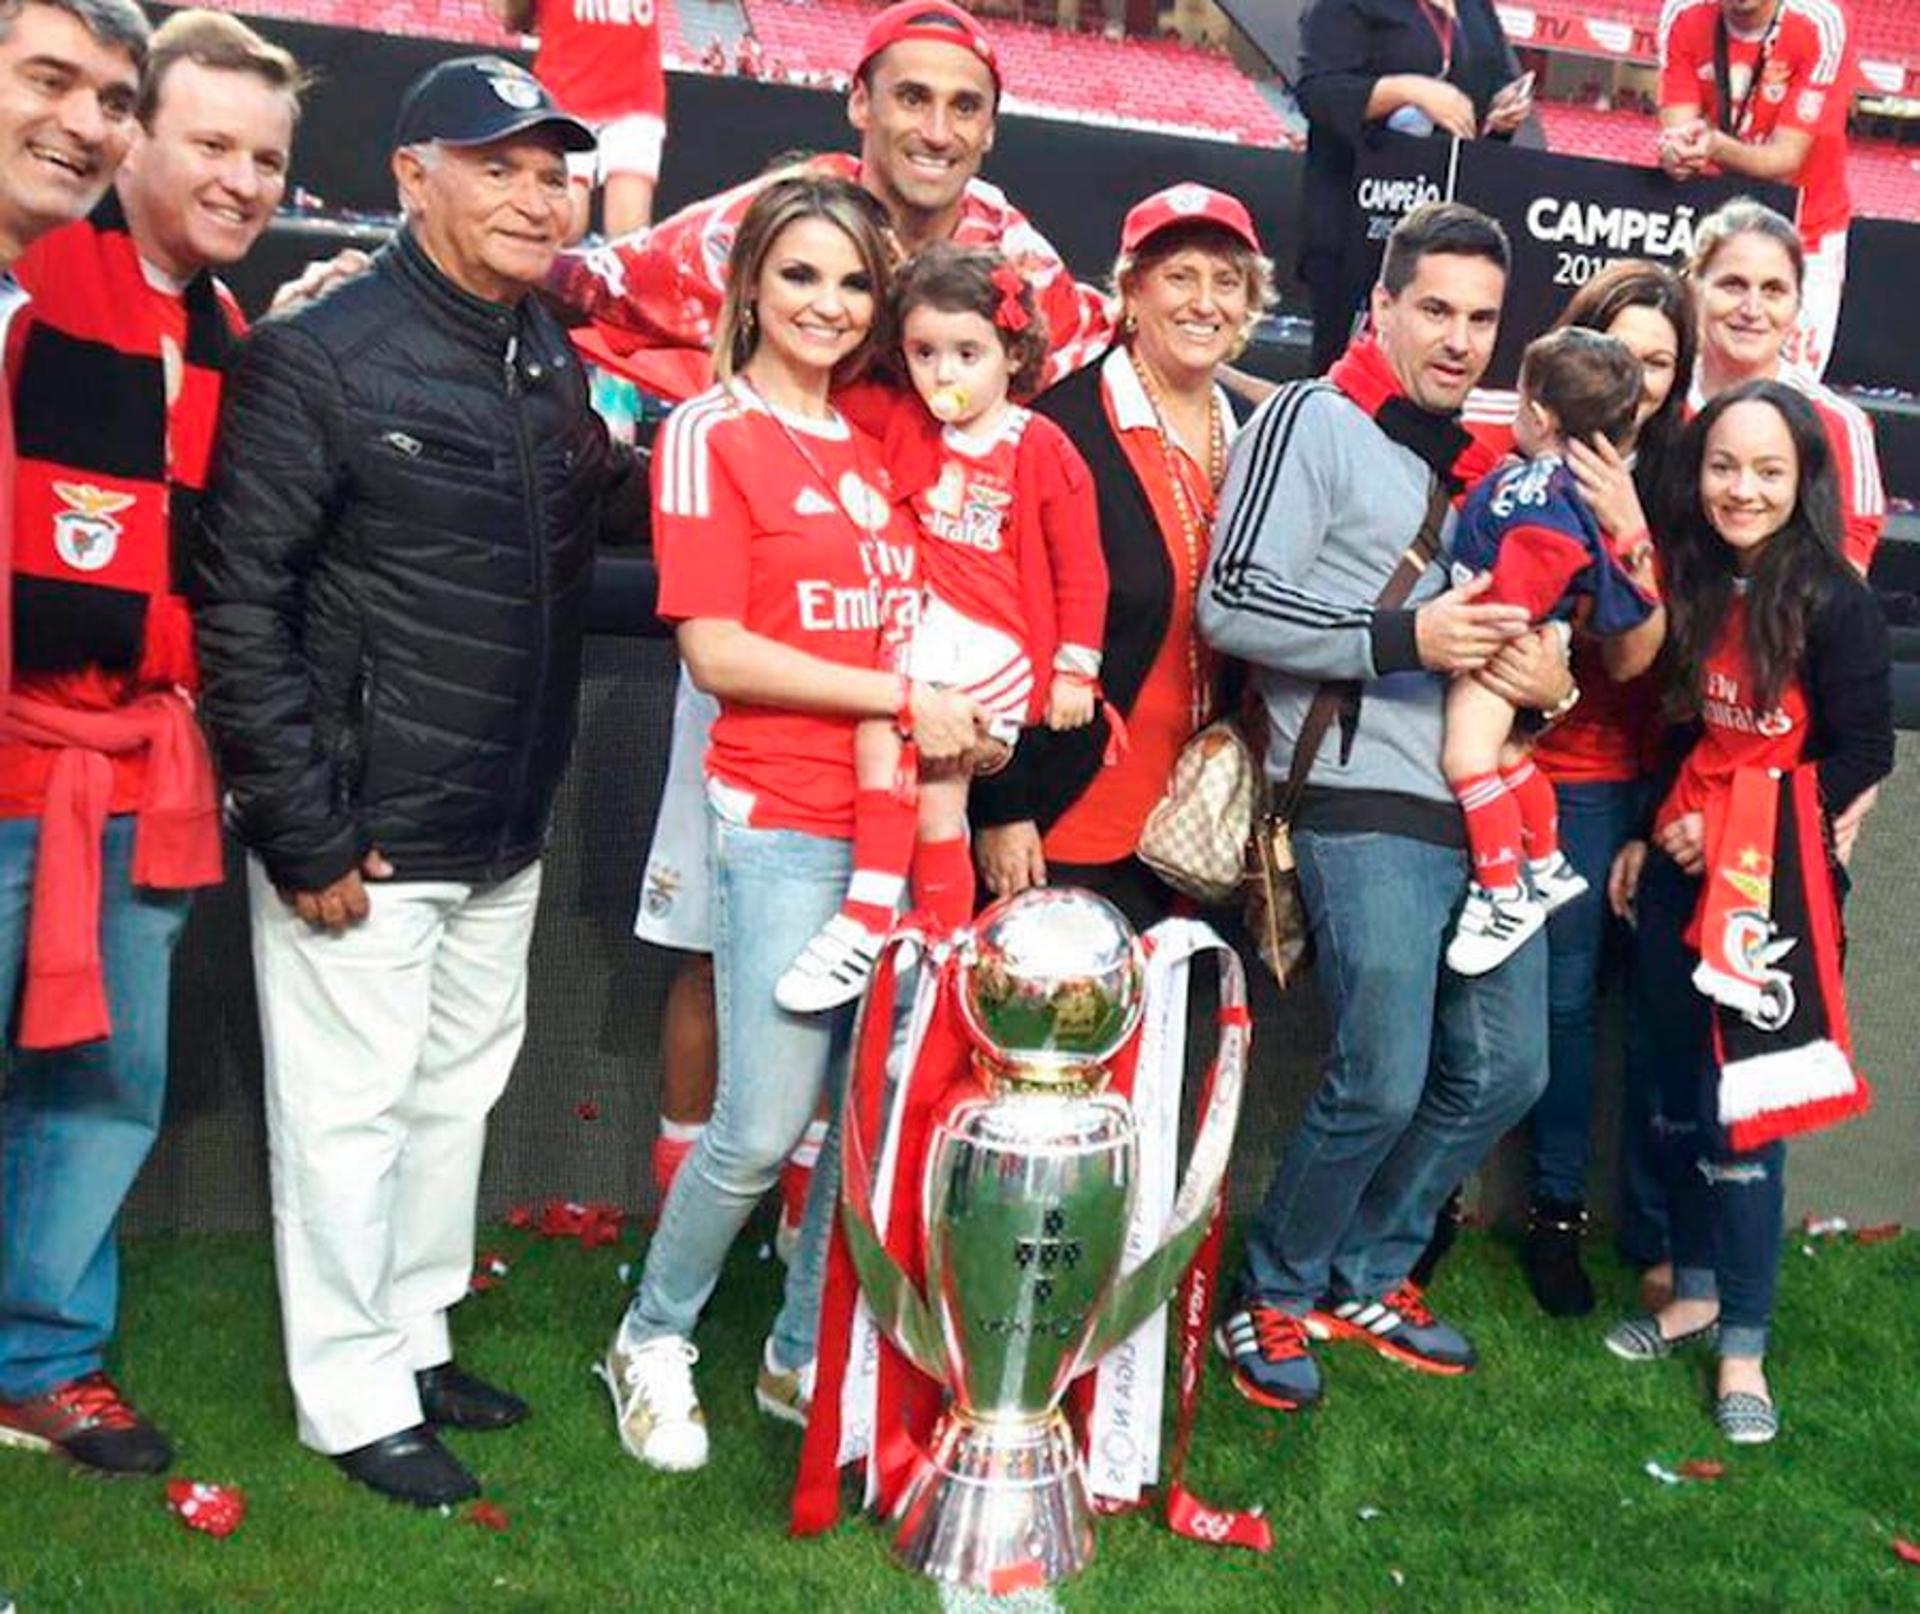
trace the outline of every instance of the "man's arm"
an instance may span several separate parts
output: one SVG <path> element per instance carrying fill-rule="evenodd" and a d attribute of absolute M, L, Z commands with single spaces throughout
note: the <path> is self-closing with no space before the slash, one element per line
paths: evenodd
<path fill-rule="evenodd" d="M 306 586 L 322 551 L 334 494 L 338 377 L 330 360 L 310 337 L 283 322 L 268 322 L 248 340 L 225 384 L 218 449 L 194 544 L 189 582 L 204 684 L 202 703 L 246 840 L 282 888 L 320 892 L 358 867 L 364 852 L 349 806 L 335 799 L 334 762 L 316 739 L 303 637 Z"/>
<path fill-rule="evenodd" d="M 1215 530 L 1213 552 L 1197 605 L 1197 620 L 1207 641 L 1226 654 L 1313 681 L 1367 679 L 1423 667 L 1446 672 L 1477 669 L 1528 625 L 1523 607 L 1474 603 L 1489 584 L 1484 578 L 1447 591 L 1415 609 L 1376 611 L 1372 605 L 1333 600 L 1305 584 L 1346 491 L 1338 485 L 1333 446 L 1340 422 L 1324 393 L 1299 387 L 1283 389 L 1257 412 L 1236 447 Z"/>
<path fill-rule="evenodd" d="M 1719 129 L 1711 129 L 1706 144 L 1706 160 L 1726 172 L 1760 180 L 1791 182 L 1804 165 L 1813 143 L 1813 135 L 1801 129 L 1779 129 L 1765 142 L 1742 141 Z"/>

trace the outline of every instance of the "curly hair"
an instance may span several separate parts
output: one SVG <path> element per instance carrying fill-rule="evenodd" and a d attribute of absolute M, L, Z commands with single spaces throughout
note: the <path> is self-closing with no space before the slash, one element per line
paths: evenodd
<path fill-rule="evenodd" d="M 894 332 L 903 332 L 907 317 L 915 308 L 928 307 L 947 313 L 974 313 L 993 325 L 1008 359 L 1011 375 L 1008 392 L 1015 397 L 1029 397 L 1038 391 L 1049 349 L 1047 326 L 1028 282 L 1003 255 L 989 250 L 964 248 L 945 241 L 931 243 L 904 264 L 895 274 L 890 305 Z M 1018 276 L 1018 288 L 1014 295 L 1026 323 L 1014 330 L 1000 318 L 1010 274 Z"/>

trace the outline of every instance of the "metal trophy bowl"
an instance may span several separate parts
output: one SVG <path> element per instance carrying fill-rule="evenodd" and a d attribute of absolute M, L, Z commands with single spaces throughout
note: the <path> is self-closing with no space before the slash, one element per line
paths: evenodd
<path fill-rule="evenodd" d="M 875 1235 L 860 1152 L 847 1152 L 845 1219 L 853 1261 L 873 1314 L 914 1364 L 949 1387 L 950 1398 L 924 1466 L 899 1502 L 897 1549 L 908 1564 L 937 1579 L 994 1591 L 1016 1576 L 1055 1582 L 1083 1569 L 1093 1551 L 1093 1517 L 1078 1446 L 1059 1405 L 1068 1384 L 1163 1303 L 1200 1242 L 1222 1176 L 1231 1133 L 1209 1151 L 1211 1183 L 1190 1180 L 1179 1198 L 1169 1241 L 1121 1279 L 1120 1268 L 1137 1173 L 1136 1125 L 1126 1100 L 1105 1091 L 1111 1061 L 1140 1024 L 1146 976 L 1143 946 L 1119 911 L 1099 896 L 1075 889 L 1036 889 L 1005 899 L 982 914 L 962 949 L 956 984 L 984 1092 L 962 1100 L 933 1128 L 923 1182 L 927 1293 L 918 1292 Z"/>

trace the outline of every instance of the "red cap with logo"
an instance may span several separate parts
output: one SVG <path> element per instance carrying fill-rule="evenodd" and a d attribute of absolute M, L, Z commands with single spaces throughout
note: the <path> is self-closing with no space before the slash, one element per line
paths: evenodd
<path fill-rule="evenodd" d="M 1131 254 L 1153 235 L 1172 226 L 1199 223 L 1213 223 L 1231 233 L 1256 253 L 1264 252 L 1247 207 L 1233 195 L 1196 183 L 1185 181 L 1152 194 L 1134 206 L 1124 218 L 1121 236 L 1121 252 Z"/>
<path fill-rule="evenodd" d="M 925 40 L 959 46 L 972 52 L 990 69 L 997 91 L 1001 86 L 1001 73 L 991 41 L 973 16 L 950 0 L 900 0 L 875 16 L 867 32 L 854 71 L 856 78 L 871 60 L 893 44 L 911 40 Z"/>

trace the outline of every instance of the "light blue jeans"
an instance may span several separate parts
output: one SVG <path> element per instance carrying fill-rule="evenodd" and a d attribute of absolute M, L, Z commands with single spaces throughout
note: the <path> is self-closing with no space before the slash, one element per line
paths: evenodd
<path fill-rule="evenodd" d="M 99 1369 L 115 1329 L 119 1278 L 117 1215 L 159 1131 L 166 1084 L 171 953 L 191 905 L 187 893 L 136 890 L 130 878 L 134 823 L 130 814 L 110 817 L 103 844 L 101 944 L 112 1033 L 105 1039 L 61 1050 L 27 1051 L 12 1046 L 3 1103 L 4 1163 L 0 1173 L 0 1397 L 23 1399 Z M 0 819 L 0 1000 L 12 1010 L 21 978 L 40 825 L 37 819 Z"/>
<path fill-rule="evenodd" d="M 775 1365 L 792 1370 L 812 1360 L 815 1352 L 827 1240 L 837 1188 L 837 1110 L 846 1070 L 855 1005 L 818 1015 L 790 1015 L 773 1002 L 774 984 L 816 931 L 839 909 L 851 871 L 851 842 L 786 830 L 753 829 L 714 818 L 713 931 L 719 1075 L 713 1113 L 667 1197 L 624 1328 L 632 1342 L 670 1334 L 688 1337 L 716 1284 L 726 1254 L 814 1116 L 823 1091 L 830 1093 L 836 1122 L 823 1147 L 772 1340 Z"/>

